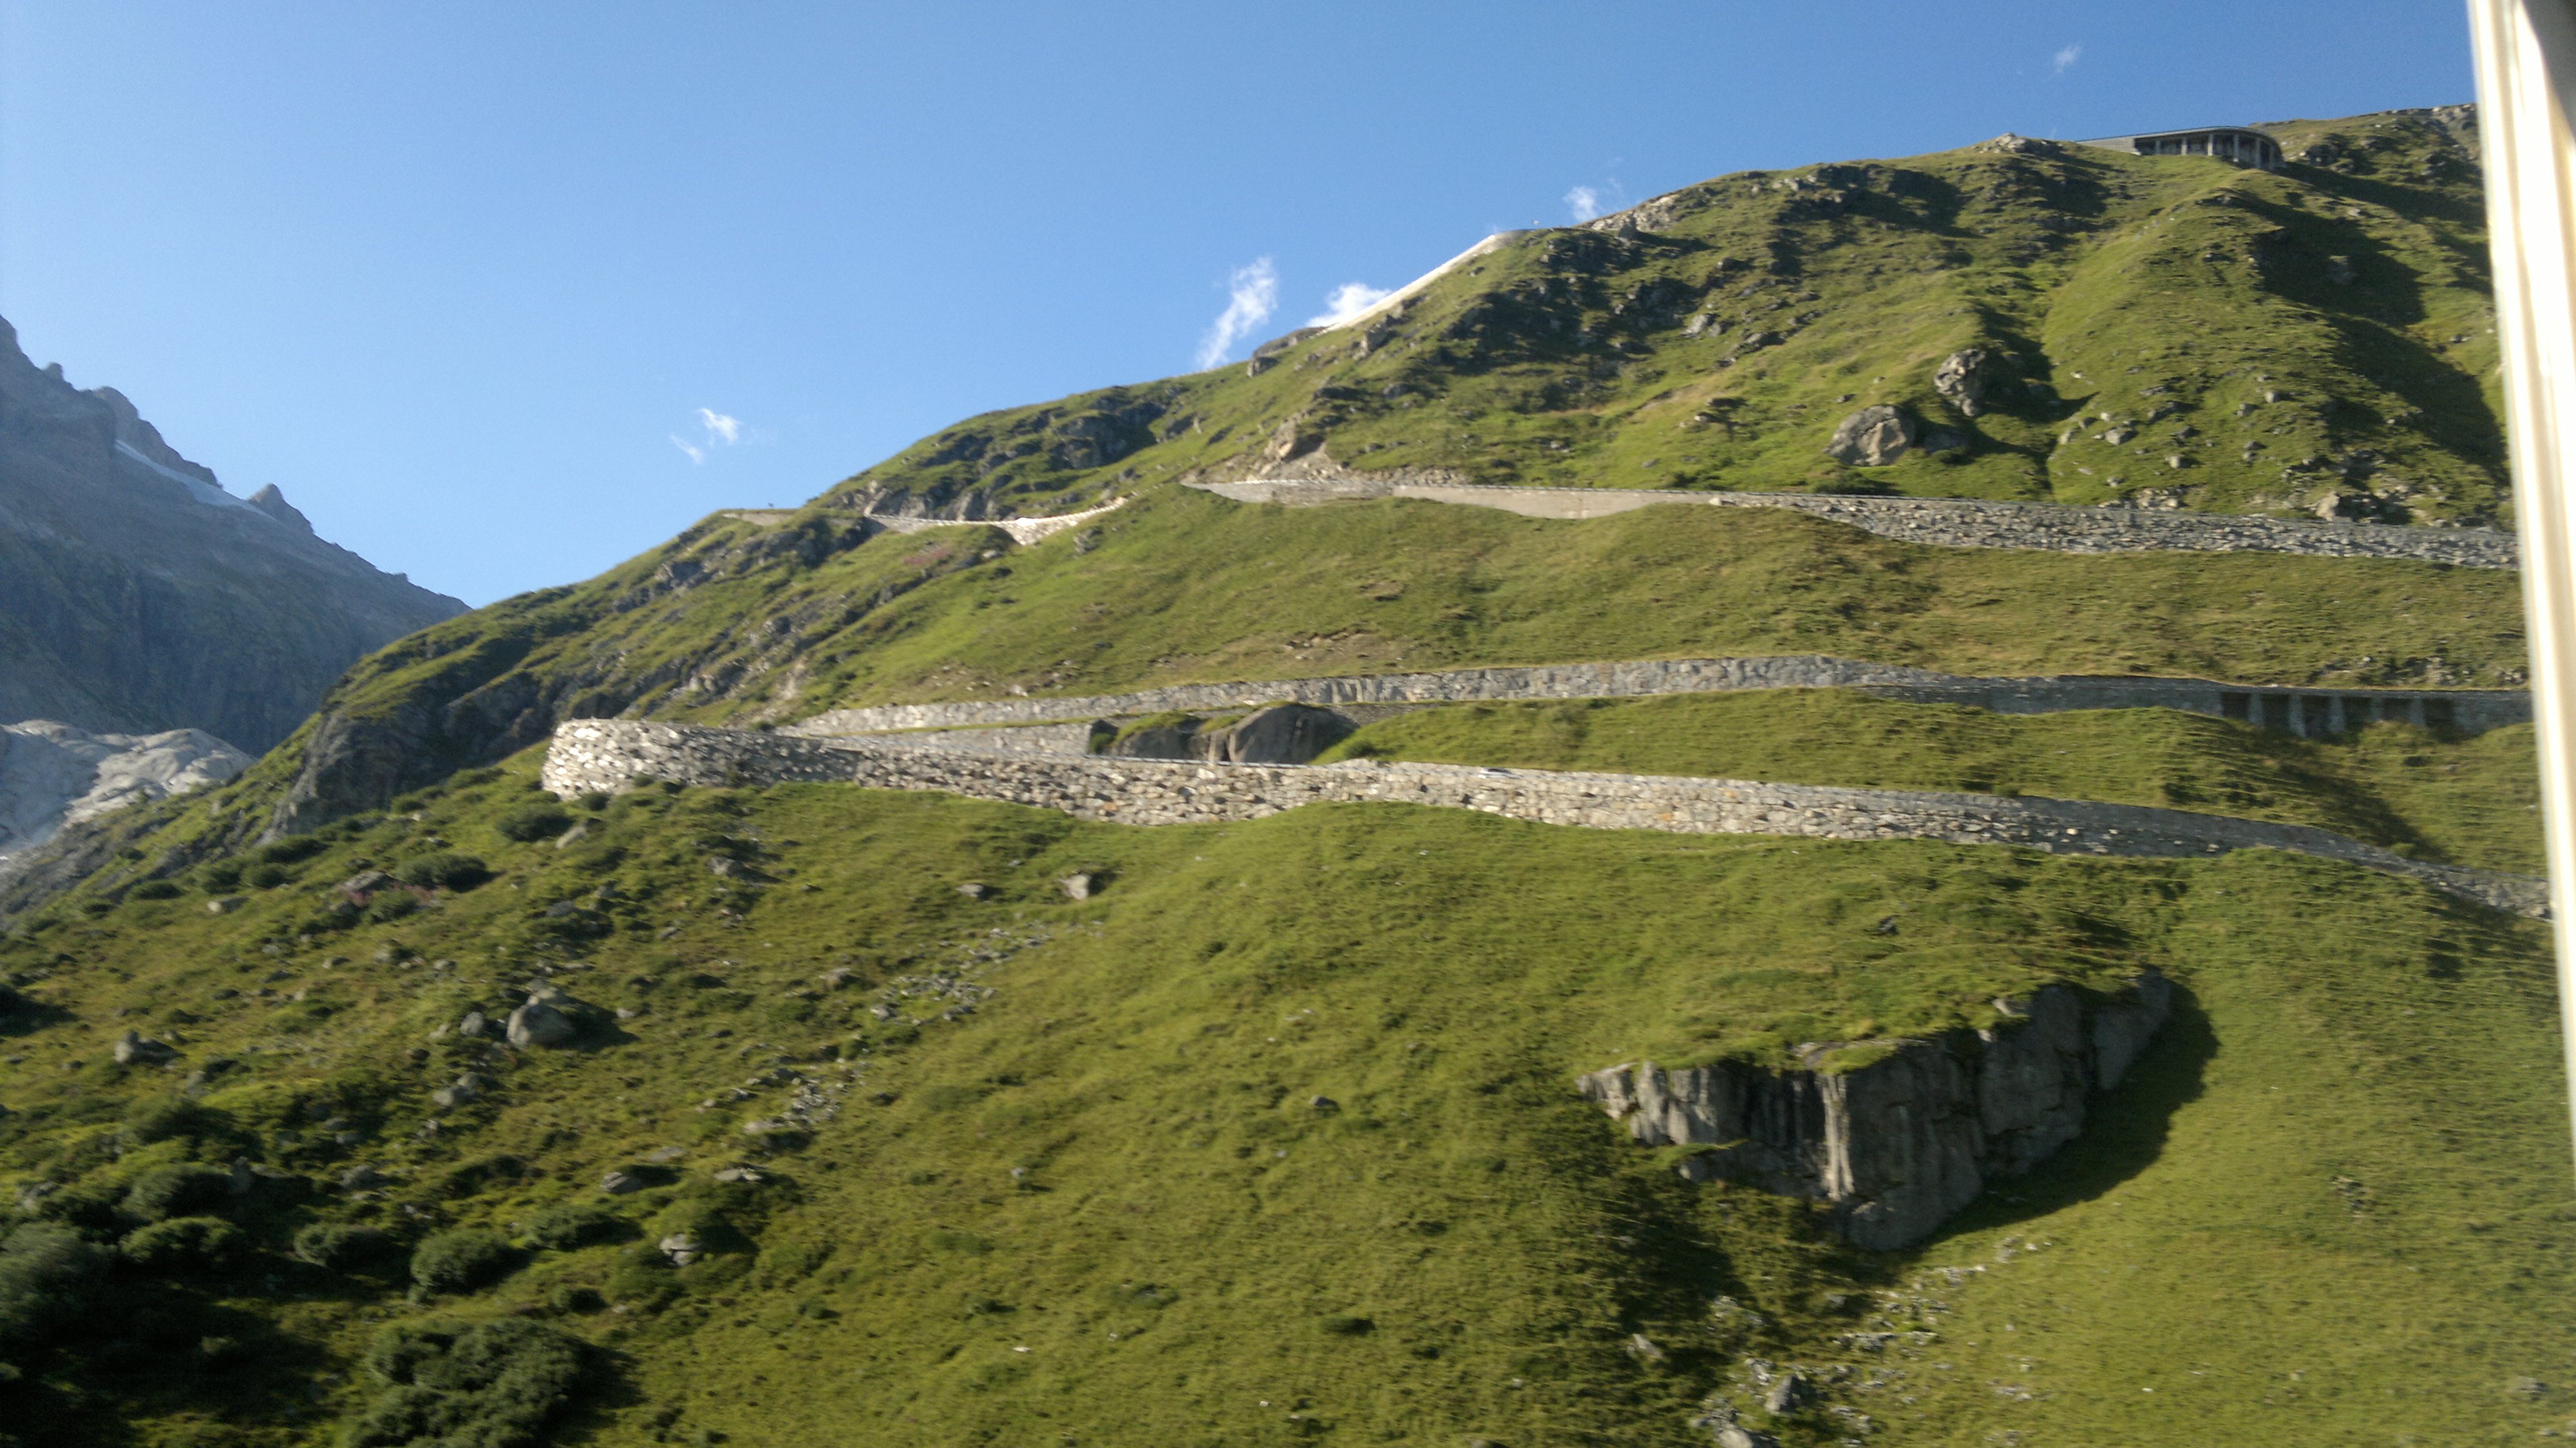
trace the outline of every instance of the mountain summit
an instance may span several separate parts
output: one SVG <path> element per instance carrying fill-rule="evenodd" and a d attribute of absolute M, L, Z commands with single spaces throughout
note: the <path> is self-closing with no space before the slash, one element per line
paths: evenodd
<path fill-rule="evenodd" d="M 77 389 L 54 366 L 39 369 L 20 350 L 14 328 L 0 319 L 0 721 L 50 719 L 83 729 L 140 733 L 195 727 L 256 754 L 285 737 L 347 665 L 405 633 L 464 611 L 461 601 L 413 585 L 322 539 L 273 486 L 245 500 L 226 491 L 211 470 L 184 457 L 114 388 Z"/>

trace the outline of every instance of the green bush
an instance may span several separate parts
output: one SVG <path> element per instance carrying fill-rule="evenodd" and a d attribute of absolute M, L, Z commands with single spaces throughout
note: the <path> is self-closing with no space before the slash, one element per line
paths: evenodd
<path fill-rule="evenodd" d="M 411 1273 L 415 1282 L 427 1290 L 443 1292 L 465 1292 L 481 1288 L 516 1268 L 520 1254 L 497 1233 L 479 1229 L 456 1229 L 425 1238 L 412 1254 Z"/>
<path fill-rule="evenodd" d="M 606 1302 L 599 1290 L 587 1285 L 566 1283 L 557 1285 L 549 1292 L 548 1303 L 556 1312 L 570 1314 L 589 1314 L 604 1310 Z"/>
<path fill-rule="evenodd" d="M 431 1448 L 515 1448 L 538 1441 L 547 1423 L 585 1387 L 590 1375 L 590 1350 L 580 1340 L 551 1327 L 522 1319 L 507 1319 L 475 1325 L 391 1325 L 379 1333 L 366 1358 L 368 1371 L 386 1387 L 347 1435 L 348 1448 Z"/>
<path fill-rule="evenodd" d="M 394 873 L 403 882 L 419 887 L 460 891 L 471 890 L 491 878 L 490 868 L 480 859 L 459 853 L 439 852 L 417 857 L 402 863 Z"/>
<path fill-rule="evenodd" d="M 256 889 L 272 889 L 291 882 L 295 877 L 293 872 L 282 865 L 270 862 L 262 862 L 251 867 L 245 874 L 244 878 L 247 884 Z"/>
<path fill-rule="evenodd" d="M 128 891 L 129 898 L 139 900 L 163 900 L 176 898 L 183 893 L 177 883 L 164 879 L 153 879 L 138 883 Z"/>
<path fill-rule="evenodd" d="M 290 837 L 276 841 L 262 848 L 259 853 L 261 859 L 270 863 L 289 864 L 302 861 L 322 852 L 326 847 L 325 841 L 314 835 L 307 834 Z"/>
<path fill-rule="evenodd" d="M 0 1241 L 0 1347 L 30 1345 L 78 1316 L 109 1262 L 109 1254 L 68 1227 L 52 1223 L 32 1223 L 17 1227 Z"/>
<path fill-rule="evenodd" d="M 377 923 L 388 923 L 402 919 L 418 911 L 420 907 L 420 901 L 407 893 L 396 891 L 387 891 L 378 894 L 365 912 L 367 919 Z"/>
<path fill-rule="evenodd" d="M 128 1217 L 145 1222 L 156 1222 L 175 1217 L 199 1215 L 223 1202 L 229 1194 L 230 1173 L 201 1163 L 185 1163 L 146 1170 L 132 1181 L 120 1205 L 120 1211 Z"/>
<path fill-rule="evenodd" d="M 238 861 L 220 860 L 202 867 L 197 873 L 197 882 L 208 894 L 219 894 L 238 887 L 242 877 L 242 866 Z"/>
<path fill-rule="evenodd" d="M 495 825 L 500 834 L 514 841 L 528 843 L 558 837 L 573 825 L 573 817 L 558 804 L 548 801 L 519 807 L 502 815 Z"/>
<path fill-rule="evenodd" d="M 129 1146 L 140 1146 L 173 1139 L 192 1139 L 216 1133 L 222 1123 L 217 1114 L 191 1101 L 167 1099 L 140 1101 L 127 1111 L 122 1131 L 123 1139 Z"/>
<path fill-rule="evenodd" d="M 146 1269 L 170 1273 L 188 1273 L 224 1269 L 238 1261 L 247 1244 L 241 1232 L 231 1223 L 213 1216 L 184 1216 L 156 1222 L 129 1233 L 118 1246 L 126 1260 Z"/>
<path fill-rule="evenodd" d="M 537 1245 L 554 1250 L 569 1250 L 622 1237 L 631 1229 L 628 1220 L 600 1203 L 568 1203 L 542 1212 L 528 1223 L 526 1236 Z"/>
<path fill-rule="evenodd" d="M 292 1240 L 292 1252 L 298 1260 L 334 1271 L 349 1271 L 388 1255 L 394 1245 L 392 1239 L 380 1229 L 349 1223 L 326 1222 L 311 1224 L 299 1230 Z"/>

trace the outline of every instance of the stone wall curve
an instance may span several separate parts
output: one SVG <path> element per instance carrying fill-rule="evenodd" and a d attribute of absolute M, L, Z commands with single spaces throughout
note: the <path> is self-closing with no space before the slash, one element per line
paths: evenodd
<path fill-rule="evenodd" d="M 2518 569 L 2518 540 L 2503 530 L 2288 520 L 2179 510 L 2085 507 L 2035 502 L 1774 493 L 1524 487 L 1506 485 L 1293 478 L 1255 478 L 1185 485 L 1240 501 L 1308 505 L 1347 499 L 1401 497 L 1504 510 L 1523 516 L 1571 521 L 1599 517 L 1649 506 L 1687 505 L 1786 509 L 1839 522 L 1879 535 L 1932 546 L 2019 549 L 2091 554 L 2151 551 L 2249 552 L 2408 560 L 2484 569 Z"/>
<path fill-rule="evenodd" d="M 590 718 L 557 727 L 541 779 L 558 796 L 625 789 L 640 781 L 755 787 L 791 782 L 842 782 L 874 788 L 935 791 L 1059 810 L 1082 818 L 1143 825 L 1255 819 L 1310 803 L 1410 803 L 1576 827 L 1709 834 L 1747 833 L 1845 840 L 1913 838 L 2100 856 L 2196 857 L 2243 848 L 2271 848 L 2331 859 L 2410 879 L 2495 908 L 2538 917 L 2546 911 L 2544 880 L 2426 863 L 2314 827 L 2099 802 L 1672 777 L 1359 761 L 1328 766 L 1225 764 L 1109 757 L 1007 756 L 757 731 Z"/>

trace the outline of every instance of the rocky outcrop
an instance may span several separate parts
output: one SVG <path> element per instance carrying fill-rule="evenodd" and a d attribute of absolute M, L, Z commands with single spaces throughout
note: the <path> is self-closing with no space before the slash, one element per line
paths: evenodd
<path fill-rule="evenodd" d="M 319 539 L 273 488 L 248 501 L 224 491 L 211 471 L 181 456 L 114 389 L 81 390 L 25 358 L 8 323 L 0 320 L 0 720 L 51 719 L 91 732 L 145 734 L 194 727 L 256 754 L 286 737 L 352 662 L 402 635 L 463 610 L 461 602 L 415 586 Z"/>
<path fill-rule="evenodd" d="M 1102 753 L 1122 757 L 1158 759 L 1193 759 L 1232 763 L 1303 764 L 1311 761 L 1355 730 L 1353 721 L 1332 710 L 1294 703 L 1267 706 L 1222 724 L 1191 717 L 1151 725 L 1112 739 Z"/>
<path fill-rule="evenodd" d="M 1935 369 L 1932 379 L 1934 391 L 1964 416 L 1973 418 L 1982 412 L 1989 389 L 2000 379 L 2001 368 L 1996 357 L 1984 348 L 1967 348 L 1949 355 Z"/>
<path fill-rule="evenodd" d="M 1868 406 L 1842 420 L 1824 450 L 1828 457 L 1851 466 L 1873 467 L 1890 465 L 1900 460 L 1916 441 L 1917 431 L 1913 418 L 1901 408 L 1882 404 Z"/>
<path fill-rule="evenodd" d="M 77 824 L 133 803 L 187 793 L 234 777 L 251 762 L 247 755 L 202 730 L 177 730 L 148 735 L 95 734 L 57 722 L 40 720 L 0 727 L 0 871 L 6 871 L 11 860 L 48 841 L 65 825 Z"/>
<path fill-rule="evenodd" d="M 1729 1180 L 1827 1203 L 1836 1232 L 1857 1246 L 1888 1251 L 1921 1241 L 1998 1178 L 2026 1173 L 2081 1132 L 2093 1093 L 2117 1086 L 2171 1012 L 2171 984 L 2151 969 L 2123 992 L 2102 998 L 2064 986 L 2044 987 L 2025 1000 L 1996 1002 L 2001 1018 L 1994 1027 L 1947 1032 L 1933 1038 L 1802 1047 L 1796 1068 L 1778 1072 L 1737 1061 L 1668 1070 L 1651 1062 L 1623 1064 L 1584 1075 L 1578 1087 L 1644 1146 L 1708 1146 L 1684 1158 L 1679 1169 L 1688 1180 Z"/>

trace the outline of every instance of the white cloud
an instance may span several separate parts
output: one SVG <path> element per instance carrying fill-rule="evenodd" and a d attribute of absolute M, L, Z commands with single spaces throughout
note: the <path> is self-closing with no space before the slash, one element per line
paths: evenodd
<path fill-rule="evenodd" d="M 669 440 L 695 464 L 702 465 L 716 447 L 736 445 L 742 441 L 744 426 L 740 419 L 705 407 L 693 409 L 701 434 L 693 441 L 676 434 L 669 434 Z"/>
<path fill-rule="evenodd" d="M 1270 318 L 1276 309 L 1278 286 L 1273 259 L 1266 256 L 1232 272 L 1229 278 L 1230 301 L 1204 337 L 1197 351 L 1197 363 L 1203 370 L 1223 363 L 1234 346 Z"/>
<path fill-rule="evenodd" d="M 1603 213 L 1600 194 L 1596 189 L 1588 186 L 1576 185 L 1563 198 L 1576 222 L 1590 221 Z"/>
<path fill-rule="evenodd" d="M 2056 51 L 2052 57 L 2052 74 L 2062 74 L 2078 61 L 2082 53 L 2081 43 L 2071 43 Z"/>
<path fill-rule="evenodd" d="M 1309 319 L 1305 325 L 1312 327 L 1334 326 L 1351 319 L 1393 294 L 1392 289 L 1373 287 L 1361 282 L 1349 282 L 1343 284 L 1328 295 L 1325 313 Z"/>

